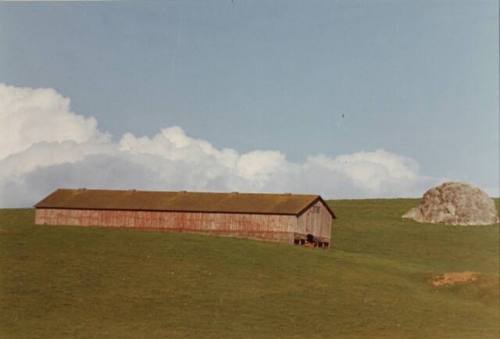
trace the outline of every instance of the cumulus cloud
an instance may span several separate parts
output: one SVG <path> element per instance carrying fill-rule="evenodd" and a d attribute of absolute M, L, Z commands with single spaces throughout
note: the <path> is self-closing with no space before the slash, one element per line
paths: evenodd
<path fill-rule="evenodd" d="M 52 89 L 40 89 L 22 88 L 0 84 L 0 207 L 30 206 L 46 194 L 59 187 L 122 188 L 165 190 L 233 191 L 319 193 L 328 198 L 385 197 L 398 196 L 416 196 L 436 180 L 421 175 L 417 164 L 414 160 L 382 149 L 374 151 L 340 155 L 334 157 L 322 154 L 312 155 L 300 163 L 288 161 L 283 153 L 273 150 L 256 150 L 242 154 L 231 148 L 218 149 L 205 140 L 197 139 L 186 134 L 183 129 L 177 126 L 162 129 L 155 136 L 137 136 L 131 133 L 124 134 L 116 144 L 106 133 L 99 130 L 95 118 L 80 116 L 70 110 L 70 101 Z"/>
<path fill-rule="evenodd" d="M 25 150 L 34 144 L 41 142 L 54 142 L 73 141 L 77 143 L 84 143 L 93 140 L 102 140 L 108 138 L 97 130 L 97 121 L 93 118 L 86 118 L 69 111 L 70 100 L 62 96 L 52 89 L 48 88 L 35 89 L 27 88 L 22 88 L 0 84 L 0 159 Z"/>

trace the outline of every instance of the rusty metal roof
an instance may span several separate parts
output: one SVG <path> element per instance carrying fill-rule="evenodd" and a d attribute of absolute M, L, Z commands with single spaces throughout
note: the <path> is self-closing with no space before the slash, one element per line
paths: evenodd
<path fill-rule="evenodd" d="M 335 218 L 334 214 L 319 195 L 277 194 L 243 193 L 219 193 L 197 192 L 173 192 L 125 190 L 69 189 L 58 189 L 36 204 L 36 208 L 83 209 L 116 210 L 159 211 L 203 212 L 265 214 L 294 215 L 300 215 L 310 206 L 319 200 L 323 203 Z"/>

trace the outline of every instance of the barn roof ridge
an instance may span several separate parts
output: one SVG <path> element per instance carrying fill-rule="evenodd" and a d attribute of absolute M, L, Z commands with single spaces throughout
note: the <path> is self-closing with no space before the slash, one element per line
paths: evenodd
<path fill-rule="evenodd" d="M 36 208 L 81 209 L 112 210 L 189 212 L 262 214 L 293 215 L 298 216 L 318 200 L 322 201 L 331 214 L 335 217 L 320 195 L 314 194 L 270 193 L 230 192 L 158 191 L 151 191 L 131 189 L 125 190 L 95 189 L 82 188 L 76 189 L 60 188 L 50 194 L 35 205 Z"/>

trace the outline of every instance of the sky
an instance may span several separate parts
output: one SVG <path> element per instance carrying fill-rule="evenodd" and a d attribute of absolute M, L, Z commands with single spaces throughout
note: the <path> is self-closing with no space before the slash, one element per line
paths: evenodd
<path fill-rule="evenodd" d="M 152 2 L 0 2 L 0 207 L 29 206 L 58 187 L 100 187 L 162 190 L 177 189 L 199 190 L 316 193 L 332 198 L 417 197 L 434 184 L 449 180 L 472 183 L 492 195 L 499 196 L 499 12 L 498 1 L 381 1 L 192 1 Z"/>

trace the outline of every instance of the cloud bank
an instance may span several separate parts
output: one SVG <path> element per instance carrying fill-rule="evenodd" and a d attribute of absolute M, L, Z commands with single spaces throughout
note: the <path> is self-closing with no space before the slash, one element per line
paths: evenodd
<path fill-rule="evenodd" d="M 76 114 L 70 110 L 70 101 L 52 89 L 22 88 L 0 84 L 0 207 L 23 207 L 30 206 L 47 194 L 59 187 L 116 188 L 127 188 L 163 190 L 232 191 L 318 193 L 327 198 L 362 198 L 408 196 L 418 196 L 437 180 L 421 175 L 415 160 L 382 149 L 335 156 L 320 154 L 311 155 L 300 163 L 288 161 L 283 153 L 273 150 L 257 150 L 242 154 L 231 148 L 218 149 L 207 141 L 190 137 L 181 127 L 175 126 L 161 129 L 158 134 L 151 136 L 137 136 L 131 133 L 124 134 L 118 142 L 113 142 L 109 135 L 99 130 L 96 119 Z"/>

